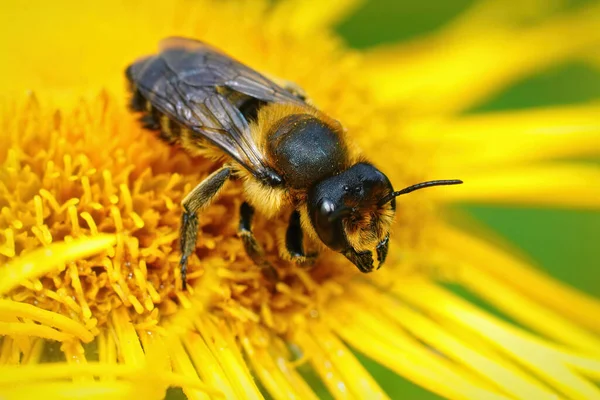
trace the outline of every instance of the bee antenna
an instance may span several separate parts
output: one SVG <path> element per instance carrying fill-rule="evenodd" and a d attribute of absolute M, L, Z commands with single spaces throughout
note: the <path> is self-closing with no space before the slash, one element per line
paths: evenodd
<path fill-rule="evenodd" d="M 463 182 L 462 180 L 454 179 L 452 180 L 440 180 L 428 181 L 420 183 L 410 186 L 398 191 L 393 192 L 389 194 L 384 197 L 379 201 L 378 205 L 381 206 L 387 203 L 396 197 L 405 194 L 421 189 L 434 186 L 451 185 L 462 184 Z"/>

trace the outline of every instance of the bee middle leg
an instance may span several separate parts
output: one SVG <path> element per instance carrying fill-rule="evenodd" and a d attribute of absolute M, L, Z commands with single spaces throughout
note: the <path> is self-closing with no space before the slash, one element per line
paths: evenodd
<path fill-rule="evenodd" d="M 256 239 L 252 231 L 251 225 L 254 214 L 254 208 L 246 202 L 243 202 L 240 207 L 240 222 L 238 232 L 239 237 L 242 239 L 246 253 L 252 260 L 259 267 L 266 278 L 274 282 L 278 280 L 278 275 L 276 269 L 266 260 L 264 249 Z"/>
<path fill-rule="evenodd" d="M 181 219 L 180 242 L 180 250 L 182 254 L 180 263 L 182 287 L 185 291 L 186 285 L 187 263 L 189 257 L 195 249 L 196 245 L 198 229 L 198 221 L 197 212 L 209 205 L 222 188 L 224 184 L 231 176 L 231 168 L 227 167 L 223 167 L 212 174 L 195 187 L 184 199 L 182 203 L 184 211 Z"/>
<path fill-rule="evenodd" d="M 290 217 L 285 239 L 286 250 L 291 261 L 303 266 L 311 266 L 316 259 L 317 253 L 306 254 L 303 245 L 303 233 L 300 220 L 300 214 L 298 211 L 294 211 Z"/>

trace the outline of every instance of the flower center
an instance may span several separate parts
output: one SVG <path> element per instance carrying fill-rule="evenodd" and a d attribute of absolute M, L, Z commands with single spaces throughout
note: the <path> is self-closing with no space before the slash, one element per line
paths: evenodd
<path fill-rule="evenodd" d="M 0 242 L 0 262 L 4 263 L 17 256 L 58 241 L 67 241 L 104 232 L 117 234 L 117 245 L 106 253 L 68 264 L 38 280 L 25 282 L 11 293 L 12 299 L 71 316 L 92 327 L 104 325 L 112 309 L 124 306 L 130 309 L 134 322 L 150 329 L 163 318 L 188 305 L 190 293 L 181 291 L 179 272 L 179 229 L 181 214 L 180 200 L 199 182 L 219 165 L 208 160 L 191 156 L 162 142 L 151 133 L 142 130 L 126 111 L 113 105 L 105 96 L 90 105 L 82 106 L 72 114 L 46 113 L 32 99 L 18 114 L 18 118 L 2 118 L 2 141 L 9 144 L 0 158 L 2 165 L 0 172 L 0 231 L 5 239 Z M 255 215 L 254 232 L 281 276 L 277 282 L 267 280 L 246 255 L 236 231 L 238 224 L 238 209 L 242 201 L 240 184 L 231 181 L 217 201 L 199 214 L 199 230 L 197 248 L 189 262 L 188 282 L 193 286 L 209 270 L 216 273 L 220 283 L 212 287 L 210 304 L 215 313 L 245 321 L 262 322 L 278 331 L 284 332 L 291 313 L 318 313 L 319 305 L 328 295 L 341 290 L 337 283 L 356 273 L 351 265 L 340 266 L 333 255 L 326 255 L 310 270 L 279 260 L 277 242 L 285 231 L 285 220 L 270 221 Z"/>

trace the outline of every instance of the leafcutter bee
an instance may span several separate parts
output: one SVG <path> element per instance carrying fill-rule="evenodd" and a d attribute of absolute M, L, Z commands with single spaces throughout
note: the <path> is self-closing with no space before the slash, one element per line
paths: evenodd
<path fill-rule="evenodd" d="M 160 132 L 161 137 L 170 143 L 180 145 L 191 153 L 227 158 L 223 166 L 197 185 L 182 201 L 181 238 L 181 277 L 185 289 L 188 259 L 196 247 L 198 224 L 197 213 L 214 201 L 230 177 L 242 178 L 245 199 L 240 210 L 239 234 L 249 257 L 266 272 L 275 273 L 250 228 L 255 208 L 268 218 L 289 212 L 289 224 L 284 242 L 290 261 L 305 263 L 313 256 L 306 254 L 303 242 L 305 233 L 309 239 L 343 255 L 365 273 L 373 270 L 376 256 L 378 269 L 384 262 L 388 251 L 390 226 L 394 216 L 397 196 L 430 186 L 460 184 L 461 180 L 442 180 L 423 182 L 395 192 L 386 176 L 362 156 L 350 150 L 348 139 L 341 124 L 311 105 L 300 88 L 293 84 L 277 83 L 207 44 L 190 39 L 174 37 L 161 41 L 159 53 L 134 62 L 126 71 L 132 94 L 131 109 L 144 114 L 141 119 L 146 127 Z"/>

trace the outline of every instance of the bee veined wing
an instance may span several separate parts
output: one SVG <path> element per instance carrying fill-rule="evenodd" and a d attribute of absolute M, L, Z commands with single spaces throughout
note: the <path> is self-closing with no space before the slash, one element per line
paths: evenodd
<path fill-rule="evenodd" d="M 257 177 L 261 179 L 273 174 L 253 139 L 247 121 L 235 105 L 219 92 L 219 88 L 226 88 L 266 102 L 280 102 L 303 103 L 302 100 L 250 68 L 230 58 L 218 50 L 198 41 L 182 38 L 171 38 L 161 41 L 161 53 L 137 61 L 128 68 L 128 75 L 139 91 L 152 105 L 171 118 L 202 136 L 223 150 Z"/>
<path fill-rule="evenodd" d="M 237 61 L 208 44 L 196 40 L 179 37 L 170 37 L 161 41 L 159 45 L 161 56 L 173 71 L 182 72 L 181 79 L 191 86 L 223 86 L 248 96 L 268 102 L 279 102 L 304 103 L 302 99 L 283 88 L 253 69 Z"/>

